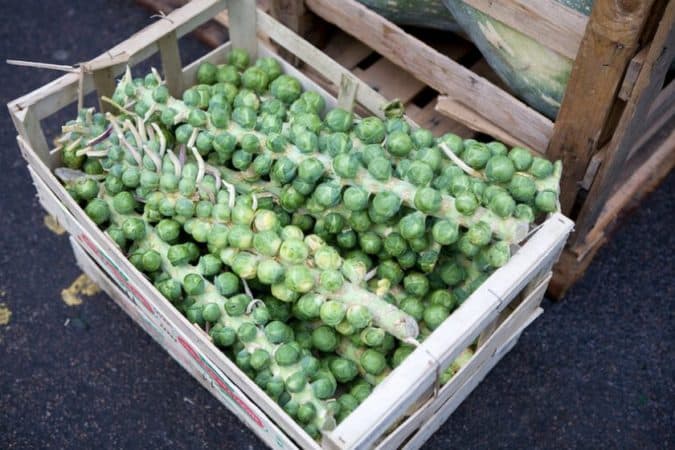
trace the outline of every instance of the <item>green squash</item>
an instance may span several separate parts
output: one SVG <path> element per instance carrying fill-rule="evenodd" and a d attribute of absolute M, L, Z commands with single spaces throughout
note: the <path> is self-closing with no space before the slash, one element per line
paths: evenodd
<path fill-rule="evenodd" d="M 448 10 L 443 4 L 442 0 L 358 0 L 358 1 L 379 14 L 397 24 L 433 28 L 446 31 L 459 32 L 460 28 L 453 18 L 452 14 Z"/>

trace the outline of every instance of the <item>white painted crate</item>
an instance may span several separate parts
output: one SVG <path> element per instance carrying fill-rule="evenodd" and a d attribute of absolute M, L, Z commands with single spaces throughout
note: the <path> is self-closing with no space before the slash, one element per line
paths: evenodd
<path fill-rule="evenodd" d="M 58 163 L 50 153 L 40 122 L 78 99 L 78 85 L 85 94 L 96 89 L 99 95 L 109 95 L 114 87 L 114 78 L 124 70 L 125 64 L 116 62 L 121 58 L 134 65 L 159 51 L 167 84 L 174 93 L 193 82 L 198 63 L 207 60 L 217 63 L 223 61 L 230 47 L 229 42 L 183 68 L 178 50 L 177 39 L 229 7 L 232 43 L 259 55 L 275 55 L 256 39 L 256 32 L 265 34 L 341 87 L 337 101 L 287 63 L 281 60 L 285 70 L 300 79 L 305 87 L 318 91 L 325 96 L 328 104 L 349 107 L 356 101 L 375 114 L 380 114 L 385 99 L 351 75 L 342 67 L 245 0 L 195 0 L 168 15 L 171 20 L 160 20 L 87 64 L 94 73 L 85 73 L 81 83 L 77 74 L 68 74 L 8 104 L 19 135 L 17 139 L 42 204 L 70 233 L 79 264 L 137 322 L 150 334 L 187 370 L 270 446 L 277 448 L 417 448 L 429 437 L 515 343 L 523 329 L 542 312 L 539 306 L 549 280 L 551 270 L 572 228 L 572 221 L 559 214 L 551 216 L 522 246 L 507 265 L 497 271 L 417 349 L 376 388 L 368 399 L 334 430 L 324 434 L 320 445 L 312 439 L 273 401 L 210 342 L 204 331 L 193 326 L 133 267 L 116 246 L 84 213 L 51 172 Z M 444 386 L 437 387 L 437 376 L 468 346 L 478 340 L 478 349 L 471 361 Z M 116 58 L 115 64 L 110 66 L 110 55 Z"/>

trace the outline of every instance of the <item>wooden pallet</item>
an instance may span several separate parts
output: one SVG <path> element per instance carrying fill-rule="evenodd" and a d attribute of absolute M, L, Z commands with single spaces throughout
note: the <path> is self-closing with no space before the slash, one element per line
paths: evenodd
<path fill-rule="evenodd" d="M 253 55 L 277 57 L 265 44 L 267 38 L 275 41 L 340 88 L 337 99 L 284 60 L 278 59 L 285 71 L 300 80 L 305 88 L 317 91 L 331 107 L 339 104 L 349 109 L 355 101 L 374 114 L 381 114 L 387 100 L 340 65 L 295 34 L 247 0 L 194 0 L 169 14 L 168 19 L 154 23 L 88 63 L 87 70 L 68 74 L 7 104 L 19 134 L 17 140 L 42 204 L 74 238 L 74 250 L 83 269 L 99 282 L 122 307 L 214 395 L 271 447 L 319 449 L 319 445 L 208 339 L 204 330 L 193 325 L 159 293 L 152 283 L 132 265 L 109 236 L 97 227 L 56 178 L 52 170 L 59 166 L 59 153 L 50 151 L 41 122 L 95 89 L 99 97 L 110 94 L 113 80 L 123 72 L 127 64 L 133 67 L 159 51 L 165 81 L 170 92 L 180 93 L 182 87 L 195 84 L 198 64 L 207 60 L 217 65 L 224 62 L 232 46 L 246 49 Z M 571 220 L 554 213 L 522 245 L 507 264 L 492 275 L 399 366 L 388 375 L 362 404 L 333 430 L 323 432 L 322 448 L 362 448 L 376 445 L 380 448 L 418 448 L 476 386 L 490 369 L 513 345 L 524 328 L 541 312 L 539 305 L 549 281 L 552 267 L 562 250 L 572 226 Z M 234 18 L 229 41 L 191 63 L 183 67 L 177 40 L 214 17 L 221 17 L 226 5 Z M 465 348 L 476 343 L 479 347 L 470 362 L 447 383 L 439 388 L 438 377 Z"/>

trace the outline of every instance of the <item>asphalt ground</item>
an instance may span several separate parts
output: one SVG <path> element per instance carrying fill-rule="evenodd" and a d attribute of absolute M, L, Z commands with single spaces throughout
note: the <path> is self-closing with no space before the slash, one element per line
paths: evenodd
<path fill-rule="evenodd" d="M 180 367 L 103 293 L 84 298 L 82 305 L 68 307 L 60 295 L 79 275 L 66 235 L 58 235 L 49 230 L 15 140 L 15 130 L 6 112 L 0 115 L 0 165 L 2 169 L 0 199 L 0 448 L 262 448 L 263 444 Z M 527 330 L 514 348 L 428 442 L 426 448 L 552 448 L 621 448 L 662 449 L 675 447 L 675 356 L 672 299 L 675 292 L 675 270 L 673 266 L 675 178 L 671 175 L 626 223 L 598 255 L 583 278 L 560 303 L 544 302 L 545 313 Z M 0 57 L 69 64 L 90 59 L 151 22 L 148 12 L 129 1 L 24 1 L 5 1 L 0 4 Z M 50 71 L 0 65 L 0 99 L 4 103 L 59 76 Z M 207 49 L 194 40 L 184 39 L 182 55 L 200 55 Z M 52 127 L 69 117 L 61 114 Z"/>

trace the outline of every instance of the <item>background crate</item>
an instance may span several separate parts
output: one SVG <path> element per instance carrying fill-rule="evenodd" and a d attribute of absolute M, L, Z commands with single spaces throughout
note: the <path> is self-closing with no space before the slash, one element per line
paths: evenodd
<path fill-rule="evenodd" d="M 96 278 L 153 337 L 227 406 L 269 445 L 284 448 L 318 448 L 317 444 L 268 397 L 210 342 L 205 332 L 189 323 L 130 263 L 115 245 L 84 213 L 50 171 L 58 165 L 57 155 L 50 151 L 40 122 L 95 89 L 99 96 L 110 93 L 114 86 L 114 78 L 123 71 L 126 63 L 135 65 L 159 51 L 167 84 L 172 92 L 180 92 L 181 87 L 193 83 L 198 64 L 205 59 L 219 64 L 224 60 L 231 44 L 225 44 L 183 68 L 176 39 L 223 11 L 226 2 L 211 0 L 196 0 L 136 34 L 126 41 L 84 65 L 81 73 L 70 73 L 9 104 L 9 109 L 19 133 L 18 142 L 43 205 L 74 236 L 76 253 L 82 266 Z M 324 434 L 323 445 L 327 447 L 364 447 L 380 443 L 382 447 L 393 448 L 405 442 L 412 447 L 418 446 L 470 392 L 488 371 L 515 342 L 520 333 L 540 312 L 538 307 L 549 279 L 551 268 L 561 251 L 573 224 L 563 216 L 555 213 L 523 245 L 508 264 L 494 274 L 400 366 L 387 378 L 359 408 L 334 430 Z M 255 31 L 265 34 L 314 67 L 323 76 L 340 87 L 337 100 L 328 97 L 326 92 L 287 63 L 282 61 L 285 71 L 301 79 L 304 86 L 325 94 L 329 105 L 339 104 L 349 108 L 355 101 L 379 115 L 385 99 L 343 68 L 246 0 L 230 0 L 227 5 L 239 28 L 231 29 L 232 44 L 260 55 L 269 55 L 270 51 L 256 39 Z M 477 345 L 477 351 L 467 366 L 439 390 L 436 377 L 469 345 Z M 102 270 L 112 282 L 106 282 L 97 271 Z M 84 253 L 94 262 L 88 264 Z"/>

